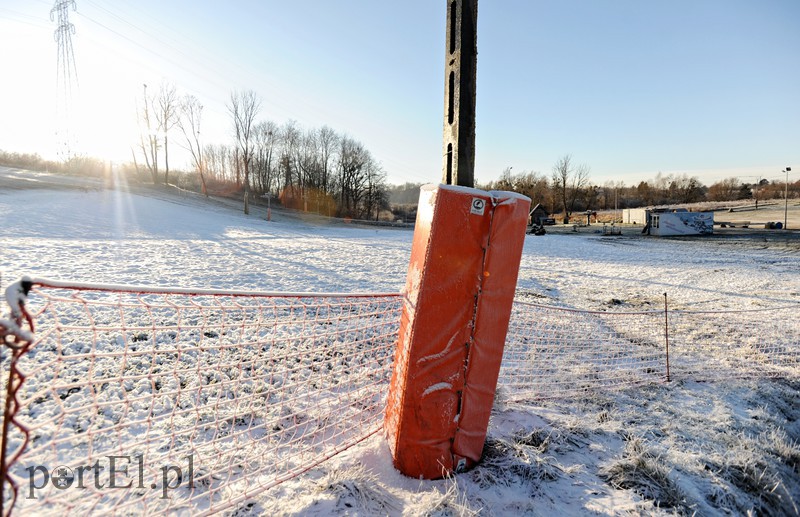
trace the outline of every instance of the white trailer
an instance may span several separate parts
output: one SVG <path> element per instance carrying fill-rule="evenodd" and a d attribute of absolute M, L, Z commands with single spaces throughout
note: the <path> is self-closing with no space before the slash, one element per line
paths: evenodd
<path fill-rule="evenodd" d="M 713 212 L 664 211 L 648 211 L 648 223 L 647 230 L 649 235 L 662 236 L 699 235 L 709 235 L 713 233 L 714 219 Z"/>

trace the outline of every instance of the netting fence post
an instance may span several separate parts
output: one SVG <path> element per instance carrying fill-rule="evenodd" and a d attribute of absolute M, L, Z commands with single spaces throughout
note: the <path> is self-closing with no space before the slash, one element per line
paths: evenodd
<path fill-rule="evenodd" d="M 670 383 L 670 368 L 669 345 L 669 330 L 668 307 L 668 297 L 666 291 L 664 294 L 664 316 L 665 320 L 664 324 L 665 342 L 666 371 L 666 381 Z"/>
<path fill-rule="evenodd" d="M 10 474 L 10 466 L 16 462 L 25 450 L 28 442 L 28 433 L 16 423 L 15 418 L 19 409 L 19 402 L 16 395 L 26 378 L 18 368 L 18 360 L 26 352 L 32 343 L 28 341 L 22 341 L 15 344 L 7 339 L 12 337 L 4 333 L 0 324 L 0 336 L 2 340 L 0 345 L 8 349 L 11 355 L 9 363 L 3 414 L 2 435 L 0 439 L 0 516 L 10 515 L 18 496 L 18 487 Z M 22 430 L 23 443 L 11 454 L 7 451 L 10 431 L 12 423 Z M 12 492 L 8 506 L 5 499 L 6 487 Z"/>
<path fill-rule="evenodd" d="M 433 479 L 471 467 L 480 460 L 494 397 L 513 301 L 530 205 L 529 198 L 508 192 L 487 192 L 469 188 L 431 185 L 422 188 L 408 274 L 397 349 L 387 404 L 384 427 L 395 465 L 402 473 L 412 477 Z"/>

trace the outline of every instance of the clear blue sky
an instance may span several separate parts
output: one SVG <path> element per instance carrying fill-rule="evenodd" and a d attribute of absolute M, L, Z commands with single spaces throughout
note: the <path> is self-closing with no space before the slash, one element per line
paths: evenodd
<path fill-rule="evenodd" d="M 555 161 L 565 153 L 590 166 L 592 181 L 624 180 L 629 185 L 659 172 L 696 174 L 707 184 L 731 174 L 753 182 L 757 176 L 778 180 L 784 167 L 800 168 L 800 0 L 673 0 L 669 1 L 583 0 L 484 0 L 479 3 L 476 180 L 494 180 L 505 167 L 549 174 Z M 363 142 L 382 164 L 392 183 L 439 181 L 441 176 L 445 1 L 308 0 L 301 2 L 278 0 L 212 2 L 177 0 L 76 0 L 74 47 L 82 110 L 75 123 L 80 145 L 90 153 L 128 161 L 135 132 L 135 101 L 145 82 L 155 90 L 163 80 L 197 96 L 205 106 L 203 136 L 208 144 L 231 139 L 230 122 L 225 106 L 233 89 L 253 89 L 264 100 L 260 118 L 282 123 L 292 118 L 305 128 L 328 125 Z M 56 46 L 49 14 L 53 2 L 44 0 L 4 0 L 0 7 L 0 149 L 52 154 L 55 113 Z"/>

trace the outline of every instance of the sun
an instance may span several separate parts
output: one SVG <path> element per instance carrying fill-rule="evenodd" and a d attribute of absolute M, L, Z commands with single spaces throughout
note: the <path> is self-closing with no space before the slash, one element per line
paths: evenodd
<path fill-rule="evenodd" d="M 136 109 L 133 100 L 119 96 L 117 92 L 111 91 L 102 83 L 96 85 L 88 81 L 83 81 L 71 108 L 67 122 L 70 127 L 74 129 L 77 151 L 83 154 L 103 160 L 117 162 L 131 159 L 131 146 L 135 144 L 138 138 L 138 130 L 136 122 Z"/>

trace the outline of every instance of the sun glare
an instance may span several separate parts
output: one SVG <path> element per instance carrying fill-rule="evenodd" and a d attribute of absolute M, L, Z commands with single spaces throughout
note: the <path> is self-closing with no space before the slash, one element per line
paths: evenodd
<path fill-rule="evenodd" d="M 115 161 L 130 160 L 131 154 L 130 147 L 136 140 L 137 131 L 135 106 L 131 100 L 127 100 L 119 94 L 121 89 L 110 85 L 105 81 L 92 81 L 89 73 L 87 79 L 83 81 L 69 116 L 69 125 L 74 128 L 77 151 L 83 154 L 105 160 Z"/>

